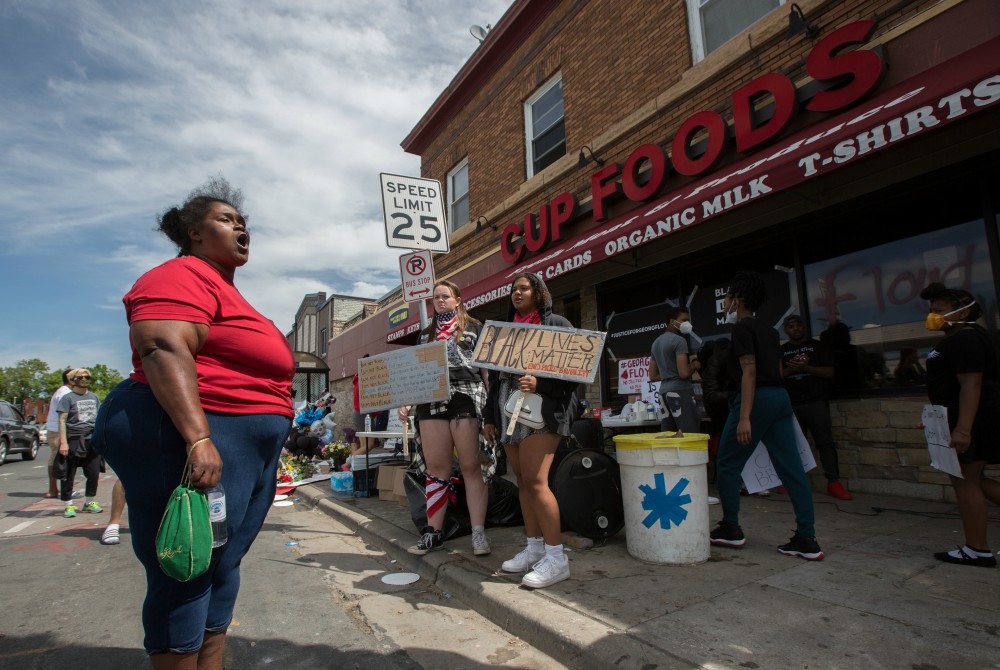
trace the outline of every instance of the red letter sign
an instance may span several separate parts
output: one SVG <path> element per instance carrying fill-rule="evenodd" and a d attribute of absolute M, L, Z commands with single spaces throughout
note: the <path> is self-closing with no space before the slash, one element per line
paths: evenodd
<path fill-rule="evenodd" d="M 807 110 L 821 112 L 832 112 L 841 110 L 857 102 L 874 90 L 880 82 L 884 71 L 882 58 L 876 52 L 864 50 L 841 54 L 837 53 L 849 45 L 864 43 L 874 31 L 875 21 L 866 20 L 852 23 L 837 29 L 814 47 L 806 62 L 807 73 L 815 79 L 826 81 L 846 76 L 847 82 L 830 90 L 817 93 L 806 105 Z"/>
<path fill-rule="evenodd" d="M 722 117 L 717 112 L 706 110 L 693 115 L 684 122 L 675 134 L 672 143 L 672 161 L 675 169 L 678 173 L 690 176 L 698 175 L 712 168 L 719 160 L 724 152 L 728 137 L 728 128 Z M 703 127 L 707 132 L 708 138 L 706 151 L 699 158 L 691 158 L 688 152 L 691 137 Z"/>
<path fill-rule="evenodd" d="M 745 153 L 772 139 L 787 128 L 795 115 L 796 107 L 796 88 L 788 77 L 779 73 L 769 73 L 756 78 L 732 94 L 733 116 L 737 150 Z M 754 100 L 768 93 L 774 97 L 774 106 L 771 118 L 758 124 L 755 123 Z"/>

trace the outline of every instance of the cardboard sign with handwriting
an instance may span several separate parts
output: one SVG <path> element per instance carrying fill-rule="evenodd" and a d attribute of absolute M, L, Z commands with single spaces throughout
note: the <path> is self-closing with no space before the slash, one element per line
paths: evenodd
<path fill-rule="evenodd" d="M 587 330 L 527 324 L 487 321 L 479 338 L 473 357 L 473 365 L 488 369 L 522 374 L 529 370 L 538 376 L 588 383 L 594 382 L 604 345 L 606 333 Z"/>
<path fill-rule="evenodd" d="M 449 379 L 446 355 L 446 343 L 441 341 L 393 351 L 359 360 L 359 401 L 362 414 L 416 404 L 445 401 L 450 397 Z"/>

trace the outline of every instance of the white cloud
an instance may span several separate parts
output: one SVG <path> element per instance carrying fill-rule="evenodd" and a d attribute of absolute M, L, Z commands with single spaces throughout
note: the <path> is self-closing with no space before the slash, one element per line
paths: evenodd
<path fill-rule="evenodd" d="M 78 251 L 96 259 L 102 273 L 94 302 L 102 310 L 114 307 L 139 273 L 171 257 L 175 251 L 154 228 L 155 217 L 212 175 L 222 174 L 245 191 L 253 238 L 252 260 L 236 277 L 248 299 L 286 331 L 305 292 L 382 295 L 398 282 L 398 250 L 386 249 L 377 173 L 419 174 L 419 158 L 404 154 L 398 145 L 478 45 L 468 33 L 470 23 L 496 23 L 510 2 L 374 0 L 370 2 L 276 0 L 265 2 L 176 0 L 166 3 L 149 0 L 13 0 L 0 9 L 0 28 L 23 34 L 23 39 L 0 44 L 0 57 L 23 64 L 21 70 L 0 71 L 0 113 L 0 225 L 6 239 L 2 258 L 25 264 L 51 263 L 53 256 Z"/>

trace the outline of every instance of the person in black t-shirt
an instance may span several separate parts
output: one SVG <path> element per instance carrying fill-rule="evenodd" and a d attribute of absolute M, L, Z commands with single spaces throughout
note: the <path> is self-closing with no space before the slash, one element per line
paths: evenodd
<path fill-rule="evenodd" d="M 759 273 L 739 271 L 733 279 L 723 304 L 727 323 L 733 323 L 732 344 L 727 354 L 727 368 L 738 390 L 730 402 L 730 412 L 721 436 L 717 464 L 717 479 L 724 517 L 710 534 L 711 544 L 741 548 L 747 541 L 739 524 L 741 472 L 760 440 L 764 442 L 776 472 L 786 487 L 795 512 L 796 530 L 790 541 L 778 547 L 779 553 L 811 560 L 822 560 L 824 555 L 815 538 L 812 493 L 798 452 L 793 424 L 793 411 L 781 374 L 781 351 L 776 330 L 755 319 L 754 312 L 768 297 Z"/>
<path fill-rule="evenodd" d="M 926 381 L 929 399 L 932 404 L 946 407 L 950 429 L 950 447 L 957 451 L 963 477 L 950 477 L 954 489 L 965 536 L 965 545 L 947 552 L 934 553 L 935 558 L 945 562 L 984 567 L 994 567 L 998 564 L 988 545 L 987 530 L 987 499 L 1000 506 L 1000 482 L 984 476 L 985 465 L 1000 463 L 1000 380 L 993 344 L 985 330 L 975 323 L 981 316 L 981 309 L 970 292 L 960 289 L 948 289 L 940 283 L 933 283 L 921 292 L 921 297 L 930 302 L 926 324 L 929 331 L 941 330 L 946 334 L 928 355 Z"/>
<path fill-rule="evenodd" d="M 820 341 L 832 350 L 834 358 L 834 376 L 832 380 L 832 388 L 840 390 L 856 390 L 862 388 L 862 379 L 859 364 L 859 356 L 858 347 L 851 343 L 850 326 L 840 321 L 833 321 L 825 330 L 821 332 L 819 337 Z"/>
<path fill-rule="evenodd" d="M 836 444 L 832 436 L 829 401 L 829 387 L 834 374 L 833 351 L 820 342 L 807 337 L 805 323 L 799 315 L 791 314 L 784 319 L 784 329 L 790 340 L 781 346 L 783 358 L 782 373 L 795 415 L 803 430 L 811 435 L 819 455 L 828 482 L 827 494 L 842 500 L 851 500 L 852 496 L 839 481 L 839 471 Z"/>

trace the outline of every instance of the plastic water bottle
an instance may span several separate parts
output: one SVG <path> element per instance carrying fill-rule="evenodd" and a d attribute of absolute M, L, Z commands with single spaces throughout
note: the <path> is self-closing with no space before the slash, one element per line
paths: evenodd
<path fill-rule="evenodd" d="M 209 514 L 213 538 L 212 547 L 215 548 L 225 545 L 228 539 L 227 521 L 225 495 L 223 487 L 220 483 L 208 490 L 206 494 L 208 498 Z"/>
<path fill-rule="evenodd" d="M 365 432 L 371 432 L 372 428 L 372 422 L 370 414 L 366 414 L 365 419 L 364 428 Z"/>

